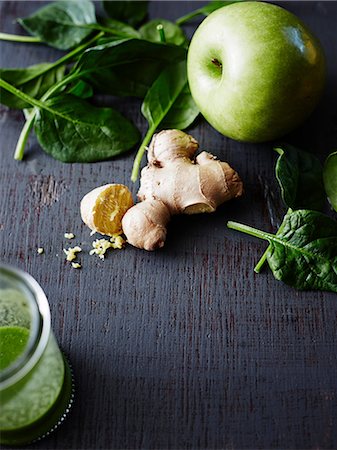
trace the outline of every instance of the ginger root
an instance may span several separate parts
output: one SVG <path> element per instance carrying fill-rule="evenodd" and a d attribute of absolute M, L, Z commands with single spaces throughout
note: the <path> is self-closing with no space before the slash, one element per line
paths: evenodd
<path fill-rule="evenodd" d="M 147 250 L 154 250 L 164 246 L 167 231 L 166 227 L 172 215 L 179 214 L 194 214 L 208 212 L 214 212 L 218 206 L 224 202 L 242 195 L 243 185 L 237 173 L 225 162 L 218 161 L 215 156 L 205 152 L 200 153 L 194 161 L 194 156 L 198 148 L 198 143 L 193 137 L 179 130 L 166 130 L 154 135 L 148 150 L 148 164 L 141 172 L 140 188 L 138 192 L 139 203 L 128 209 L 122 219 L 122 227 L 129 243 L 136 247 Z"/>
<path fill-rule="evenodd" d="M 81 215 L 83 222 L 94 232 L 110 236 L 114 236 L 122 233 L 122 218 L 126 211 L 133 206 L 132 194 L 126 186 L 119 184 L 107 184 L 91 191 L 83 197 L 80 207 Z"/>

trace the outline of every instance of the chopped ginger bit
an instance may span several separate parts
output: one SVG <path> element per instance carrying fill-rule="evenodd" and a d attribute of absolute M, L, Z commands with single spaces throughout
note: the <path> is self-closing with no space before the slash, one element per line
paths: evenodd
<path fill-rule="evenodd" d="M 64 233 L 64 238 L 68 239 L 72 239 L 76 236 L 72 233 Z"/>
<path fill-rule="evenodd" d="M 40 247 L 37 249 L 37 253 L 40 255 L 44 253 L 44 248 Z"/>
<path fill-rule="evenodd" d="M 112 248 L 113 246 L 114 245 L 107 240 L 105 239 L 98 239 L 92 242 L 93 249 L 89 252 L 90 255 L 94 255 L 95 254 L 99 256 L 99 258 L 103 260 L 104 258 L 104 256 L 108 248 Z"/>
<path fill-rule="evenodd" d="M 69 261 L 74 261 L 72 260 L 76 259 L 77 253 L 82 251 L 82 249 L 78 246 L 77 246 L 73 248 L 68 248 L 68 250 L 64 249 L 63 250 L 66 255 L 66 260 Z"/>
<path fill-rule="evenodd" d="M 76 269 L 80 269 L 82 267 L 80 263 L 74 262 L 71 263 L 73 268 Z"/>
<path fill-rule="evenodd" d="M 88 254 L 92 255 L 96 254 L 99 258 L 103 260 L 106 252 L 109 248 L 118 249 L 122 249 L 125 242 L 123 238 L 119 235 L 117 234 L 112 237 L 111 237 L 110 241 L 106 239 L 98 239 L 92 242 L 93 249 Z"/>
<path fill-rule="evenodd" d="M 113 245 L 113 248 L 116 249 L 122 249 L 124 246 L 126 241 L 125 240 L 121 235 L 117 235 L 117 234 L 111 237 L 110 241 Z"/>

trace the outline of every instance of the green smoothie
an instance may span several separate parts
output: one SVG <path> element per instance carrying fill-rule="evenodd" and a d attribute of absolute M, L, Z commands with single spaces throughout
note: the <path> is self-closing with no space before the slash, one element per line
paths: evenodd
<path fill-rule="evenodd" d="M 17 360 L 21 356 L 24 351 L 28 341 L 29 337 L 29 331 L 27 328 L 19 327 L 14 327 L 5 326 L 0 328 L 0 370 L 3 370 L 9 366 Z"/>
<path fill-rule="evenodd" d="M 70 402 L 72 383 L 69 367 L 65 361 L 51 332 L 45 349 L 38 361 L 27 373 L 13 384 L 0 392 L 0 443 L 10 445 L 18 445 L 28 443 L 49 432 L 59 421 Z M 0 370 L 10 370 L 10 366 L 21 358 L 29 360 L 29 356 L 23 356 L 27 347 L 31 331 L 30 313 L 23 294 L 18 291 L 8 289 L 0 290 Z"/>

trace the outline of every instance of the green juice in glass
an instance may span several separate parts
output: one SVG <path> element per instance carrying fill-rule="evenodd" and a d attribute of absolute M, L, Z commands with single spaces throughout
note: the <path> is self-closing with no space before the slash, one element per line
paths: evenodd
<path fill-rule="evenodd" d="M 32 278 L 14 269 L 14 274 L 10 271 L 1 272 L 0 266 L 0 420 L 0 443 L 8 445 L 18 445 L 27 444 L 46 435 L 62 421 L 72 401 L 72 379 L 69 367 L 58 347 L 50 327 L 50 317 L 49 306 L 41 288 Z M 24 278 L 24 283 L 18 279 L 18 275 Z"/>
<path fill-rule="evenodd" d="M 29 331 L 27 328 L 11 326 L 2 326 L 0 329 L 0 370 L 2 371 L 16 361 L 18 357 L 22 354 L 28 342 L 29 338 Z"/>

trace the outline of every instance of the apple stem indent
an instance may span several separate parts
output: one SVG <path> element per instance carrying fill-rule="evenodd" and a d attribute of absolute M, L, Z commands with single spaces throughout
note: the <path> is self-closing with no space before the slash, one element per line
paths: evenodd
<path fill-rule="evenodd" d="M 213 64 L 221 69 L 222 69 L 222 65 L 220 61 L 217 60 L 219 59 L 213 58 L 211 61 Z"/>

